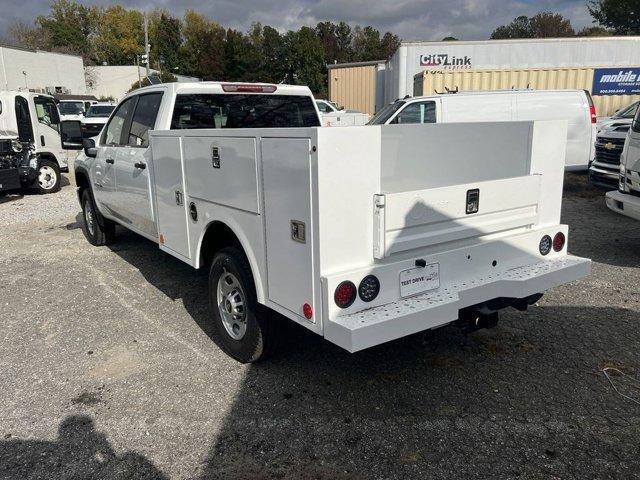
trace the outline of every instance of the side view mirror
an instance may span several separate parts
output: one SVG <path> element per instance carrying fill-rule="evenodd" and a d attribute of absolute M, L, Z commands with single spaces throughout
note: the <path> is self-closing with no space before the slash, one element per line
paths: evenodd
<path fill-rule="evenodd" d="M 60 122 L 60 134 L 62 146 L 63 149 L 74 150 L 78 150 L 82 149 L 82 135 L 81 122 L 72 120 L 69 120 Z"/>
<path fill-rule="evenodd" d="M 96 148 L 94 139 L 90 138 L 85 138 L 82 142 L 82 147 L 83 145 L 85 155 L 88 157 L 95 158 L 97 155 L 97 148 Z"/>

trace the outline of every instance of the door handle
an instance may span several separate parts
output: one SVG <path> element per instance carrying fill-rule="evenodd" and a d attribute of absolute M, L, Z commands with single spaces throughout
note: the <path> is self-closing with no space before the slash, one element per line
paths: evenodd
<path fill-rule="evenodd" d="M 138 162 L 134 163 L 135 168 L 142 169 L 142 170 L 146 168 L 146 164 L 141 162 Z"/>
<path fill-rule="evenodd" d="M 114 164 L 114 159 L 110 158 L 106 158 L 108 159 L 105 159 L 105 162 L 109 164 Z"/>
<path fill-rule="evenodd" d="M 183 196 L 181 191 L 177 190 L 174 192 L 176 205 L 181 206 L 183 205 Z"/>

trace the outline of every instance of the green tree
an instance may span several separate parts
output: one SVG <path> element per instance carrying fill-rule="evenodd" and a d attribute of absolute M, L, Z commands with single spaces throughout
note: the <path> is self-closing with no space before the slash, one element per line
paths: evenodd
<path fill-rule="evenodd" d="M 381 42 L 380 49 L 380 53 L 378 59 L 385 60 L 389 59 L 396 51 L 399 47 L 401 43 L 400 38 L 396 35 L 390 32 L 386 32 L 383 37 Z"/>
<path fill-rule="evenodd" d="M 260 49 L 260 66 L 259 68 L 261 81 L 272 83 L 280 83 L 284 81 L 286 77 L 286 68 L 283 64 L 282 58 L 285 58 L 286 52 L 285 42 L 283 36 L 275 29 L 269 26 L 264 26 L 262 29 Z"/>
<path fill-rule="evenodd" d="M 51 49 L 52 47 L 50 38 L 45 31 L 43 31 L 41 27 L 31 26 L 23 22 L 18 21 L 10 26 L 8 30 L 9 42 L 14 45 L 25 48 L 38 49 Z"/>
<path fill-rule="evenodd" d="M 136 55 L 144 53 L 143 17 L 142 13 L 136 10 L 128 10 L 119 5 L 105 8 L 100 14 L 96 36 L 94 40 L 96 60 L 100 63 L 105 62 L 111 65 L 130 65 L 134 63 Z"/>
<path fill-rule="evenodd" d="M 611 30 L 609 30 L 603 27 L 597 26 L 593 26 L 589 27 L 585 27 L 576 33 L 576 36 L 581 37 L 594 37 L 611 36 L 616 33 Z"/>
<path fill-rule="evenodd" d="M 569 20 L 557 13 L 549 12 L 540 12 L 532 17 L 522 16 L 516 17 L 510 24 L 497 27 L 491 34 L 491 39 L 542 38 L 559 37 L 567 37 L 576 35 L 572 27 Z"/>
<path fill-rule="evenodd" d="M 182 44 L 182 23 L 180 19 L 172 16 L 168 11 L 164 10 L 152 12 L 149 30 L 149 38 L 151 45 L 151 64 L 155 66 L 160 70 L 176 71 L 174 70 L 180 67 L 180 48 Z"/>
<path fill-rule="evenodd" d="M 530 18 L 530 23 L 532 32 L 534 38 L 546 38 L 569 37 L 574 36 L 575 32 L 571 25 L 570 21 L 558 13 L 546 12 L 541 12 Z"/>
<path fill-rule="evenodd" d="M 229 28 L 226 33 L 226 40 L 224 46 L 224 64 L 225 79 L 233 81 L 254 81 L 259 80 L 259 56 L 258 52 L 247 36 L 240 32 Z"/>
<path fill-rule="evenodd" d="M 180 49 L 180 55 L 181 71 L 188 75 L 196 76 L 205 80 L 224 80 L 224 55 L 225 31 L 220 25 L 203 15 L 192 10 L 186 10 L 183 21 L 183 35 L 184 41 Z"/>
<path fill-rule="evenodd" d="M 44 48 L 80 55 L 87 59 L 91 58 L 93 54 L 91 39 L 95 31 L 97 9 L 88 7 L 71 0 L 55 0 L 51 5 L 49 15 L 39 15 L 35 21 L 41 35 L 48 45 L 43 45 Z"/>
<path fill-rule="evenodd" d="M 335 28 L 335 32 L 337 47 L 337 57 L 336 59 L 337 63 L 343 63 L 351 61 L 354 59 L 354 55 L 352 47 L 353 39 L 353 35 L 351 27 L 346 22 L 339 22 Z"/>
<path fill-rule="evenodd" d="M 593 18 L 602 26 L 613 30 L 616 34 L 627 35 L 636 35 L 640 34 L 640 0 L 591 0 L 588 5 L 588 9 Z"/>
<path fill-rule="evenodd" d="M 326 95 L 326 70 L 324 62 L 324 53 L 322 43 L 311 28 L 305 26 L 296 31 L 289 31 L 285 36 L 285 51 L 286 79 L 287 83 L 302 85 L 307 85 L 315 93 L 323 96 Z"/>
<path fill-rule="evenodd" d="M 517 16 L 511 23 L 497 27 L 492 33 L 490 37 L 492 39 L 529 38 L 533 38 L 533 32 L 531 27 L 530 20 L 527 16 Z"/>

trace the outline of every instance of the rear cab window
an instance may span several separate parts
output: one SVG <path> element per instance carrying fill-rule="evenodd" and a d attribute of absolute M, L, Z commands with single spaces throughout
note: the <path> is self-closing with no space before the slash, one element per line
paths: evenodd
<path fill-rule="evenodd" d="M 177 94 L 171 124 L 171 129 L 212 129 L 235 128 L 280 128 L 313 127 L 320 126 L 316 109 L 312 97 L 300 95 L 240 94 Z"/>

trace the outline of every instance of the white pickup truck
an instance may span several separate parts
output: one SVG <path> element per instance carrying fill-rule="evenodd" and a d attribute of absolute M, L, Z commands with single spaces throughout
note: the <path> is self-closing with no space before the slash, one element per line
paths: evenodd
<path fill-rule="evenodd" d="M 518 122 L 321 128 L 311 92 L 304 86 L 207 83 L 158 85 L 133 91 L 118 105 L 97 141 L 84 139 L 85 152 L 74 165 L 86 236 L 94 246 L 113 241 L 116 223 L 159 243 L 159 248 L 196 268 L 208 268 L 213 337 L 223 350 L 241 362 L 254 362 L 268 355 L 277 334 L 269 311 L 275 311 L 351 352 L 459 320 L 474 327 L 495 325 L 498 310 L 511 306 L 522 309 L 538 299 L 543 291 L 589 274 L 590 260 L 567 255 L 567 226 L 559 224 L 567 122 Z"/>

